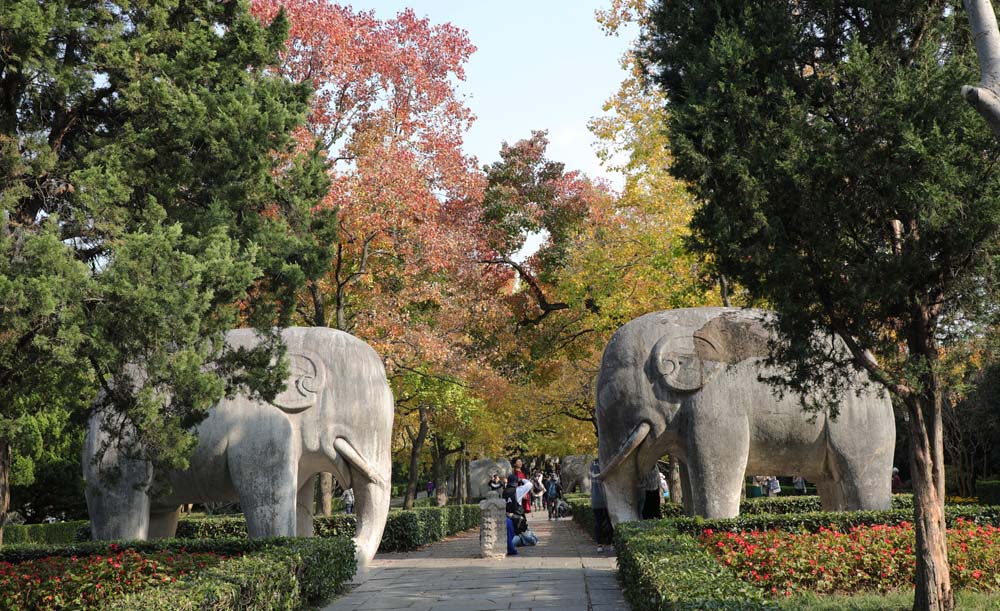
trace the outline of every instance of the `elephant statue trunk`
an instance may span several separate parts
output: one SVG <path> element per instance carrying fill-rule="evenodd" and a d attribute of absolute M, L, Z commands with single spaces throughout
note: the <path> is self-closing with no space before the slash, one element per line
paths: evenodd
<path fill-rule="evenodd" d="M 759 310 L 727 308 L 689 308 L 647 314 L 619 328 L 606 347 L 595 389 L 601 471 L 613 523 L 638 519 L 638 482 L 665 453 L 680 460 L 686 511 L 712 518 L 736 517 L 745 473 L 799 475 L 817 483 L 824 509 L 888 509 L 891 505 L 890 482 L 896 428 L 889 398 L 861 373 L 839 399 L 839 417 L 823 413 L 811 417 L 802 410 L 802 397 L 789 392 L 779 396 L 761 378 L 777 373 L 765 365 L 771 336 L 766 324 L 773 313 Z"/>
<path fill-rule="evenodd" d="M 109 436 L 111 414 L 98 410 L 92 418 L 84 447 L 83 468 L 93 537 L 100 540 L 172 537 L 176 530 L 179 504 L 240 501 L 250 537 L 311 536 L 314 481 L 319 472 L 332 472 L 344 487 L 354 487 L 358 522 L 355 539 L 358 561 L 365 565 L 374 555 L 380 542 L 390 504 L 391 436 L 395 404 L 380 357 L 367 344 L 345 333 L 327 328 L 289 328 L 281 333 L 288 350 L 291 374 L 285 389 L 270 404 L 239 396 L 219 402 L 196 429 L 197 443 L 186 471 L 155 474 L 144 456 L 120 451 L 121 442 Z M 259 339 L 251 329 L 229 331 L 225 342 L 233 348 L 253 346 Z M 119 427 L 128 443 L 129 427 Z"/>

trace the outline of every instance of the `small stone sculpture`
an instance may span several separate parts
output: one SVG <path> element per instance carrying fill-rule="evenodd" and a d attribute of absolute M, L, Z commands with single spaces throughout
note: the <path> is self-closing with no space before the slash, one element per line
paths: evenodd
<path fill-rule="evenodd" d="M 93 538 L 100 540 L 160 538 L 175 535 L 179 504 L 239 501 L 247 520 L 250 537 L 312 536 L 313 477 L 320 472 L 332 472 L 342 487 L 354 489 L 357 526 L 355 541 L 359 560 L 363 563 L 374 557 L 383 531 L 390 503 L 391 442 L 394 402 L 380 357 L 366 343 L 346 333 L 327 328 L 288 328 L 281 333 L 289 354 L 291 374 L 286 389 L 270 404 L 239 396 L 219 402 L 197 429 L 198 443 L 186 471 L 154 475 L 147 460 L 123 456 L 113 444 L 97 463 L 95 459 L 109 434 L 100 426 L 109 415 L 99 412 L 92 417 L 85 444 L 83 466 Z M 233 347 L 250 347 L 258 341 L 254 330 L 242 329 L 228 332 L 226 342 Z M 154 481 L 168 481 L 170 494 L 151 498 Z M 112 479 L 101 475 L 106 471 L 117 471 L 119 476 Z"/>
<path fill-rule="evenodd" d="M 589 494 L 591 489 L 591 479 L 589 471 L 589 467 L 595 456 L 589 455 L 570 455 L 562 458 L 560 462 L 560 483 L 564 493 L 581 492 L 579 493 Z"/>
<path fill-rule="evenodd" d="M 599 434 L 599 451 L 609 510 L 613 523 L 638 519 L 638 480 L 666 453 L 681 460 L 685 506 L 692 513 L 710 518 L 736 517 L 745 474 L 801 475 L 816 484 L 825 510 L 890 509 L 890 482 L 895 439 L 895 426 L 891 403 L 885 393 L 861 374 L 840 400 L 838 418 L 804 413 L 798 396 L 788 392 L 781 398 L 758 376 L 777 372 L 765 369 L 769 335 L 764 325 L 768 311 L 728 308 L 692 308 L 650 313 L 626 324 L 615 333 L 605 350 L 597 381 L 596 412 Z"/>
<path fill-rule="evenodd" d="M 480 499 L 485 498 L 490 491 L 489 484 L 492 473 L 498 473 L 505 481 L 507 476 L 513 471 L 510 462 L 505 458 L 497 459 L 483 458 L 469 462 L 469 499 Z"/>
<path fill-rule="evenodd" d="M 480 555 L 484 558 L 501 558 L 506 556 L 507 549 L 506 512 L 506 502 L 501 498 L 498 492 L 491 491 L 486 498 L 479 503 L 481 511 L 480 538 Z"/>

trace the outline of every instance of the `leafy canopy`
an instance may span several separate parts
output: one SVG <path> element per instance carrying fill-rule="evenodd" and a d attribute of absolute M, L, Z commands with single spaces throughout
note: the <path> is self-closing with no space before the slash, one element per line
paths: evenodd
<path fill-rule="evenodd" d="M 754 296 L 766 298 L 781 313 L 777 358 L 791 367 L 790 386 L 801 389 L 842 378 L 847 360 L 865 367 L 903 399 L 929 390 L 927 377 L 937 359 L 935 345 L 964 330 L 995 301 L 1000 218 L 1000 174 L 996 170 L 997 146 L 977 115 L 957 94 L 962 83 L 975 81 L 977 69 L 960 3 L 822 1 L 763 3 L 722 0 L 710 2 L 657 1 L 644 40 L 644 58 L 669 100 L 672 174 L 688 182 L 702 204 L 693 216 L 694 246 L 715 256 L 721 272 L 740 281 Z M 818 324 L 847 338 L 852 354 L 832 352 L 829 342 L 813 332 Z M 867 349 L 878 355 L 878 363 L 863 354 Z"/>
<path fill-rule="evenodd" d="M 48 404 L 85 409 L 100 387 L 104 403 L 136 428 L 152 459 L 170 466 L 183 466 L 193 441 L 189 431 L 236 381 L 248 383 L 255 392 L 271 395 L 282 385 L 282 368 L 269 366 L 280 349 L 270 341 L 253 354 L 223 354 L 221 332 L 248 320 L 264 329 L 287 319 L 287 303 L 249 298 L 247 290 L 301 285 L 308 243 L 288 244 L 292 226 L 306 218 L 327 185 L 322 163 L 294 154 L 289 133 L 304 120 L 310 92 L 308 85 L 292 84 L 272 71 L 289 28 L 282 15 L 264 26 L 251 16 L 245 2 L 158 0 L 91 2 L 12 0 L 0 14 L 0 206 L 5 212 L 0 233 L 0 379 L 0 437 L 16 440 L 24 418 Z M 221 357 L 219 368 L 205 367 Z"/>

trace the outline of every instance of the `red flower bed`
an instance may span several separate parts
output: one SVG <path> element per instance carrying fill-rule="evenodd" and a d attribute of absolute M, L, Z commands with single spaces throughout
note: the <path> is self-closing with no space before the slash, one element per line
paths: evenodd
<path fill-rule="evenodd" d="M 788 595 L 804 591 L 823 593 L 850 593 L 862 591 L 887 591 L 911 585 L 914 581 L 915 559 L 913 551 L 915 540 L 912 524 L 903 522 L 897 526 L 878 525 L 854 528 L 845 533 L 823 528 L 818 533 L 800 534 L 776 531 L 729 533 L 705 530 L 699 540 L 725 565 L 733 569 L 741 579 L 756 584 L 774 595 Z M 1000 575 L 997 570 L 1000 559 L 1000 529 L 992 526 L 980 526 L 960 520 L 958 526 L 947 531 L 952 587 L 983 591 L 1000 591 Z"/>
<path fill-rule="evenodd" d="M 175 552 L 141 553 L 131 550 L 121 550 L 112 545 L 112 555 L 99 555 L 83 557 L 52 557 L 13 564 L 0 561 L 0 611 L 47 611 L 61 609 L 93 609 L 106 599 L 173 581 L 190 572 L 216 565 L 226 557 L 214 554 Z"/>

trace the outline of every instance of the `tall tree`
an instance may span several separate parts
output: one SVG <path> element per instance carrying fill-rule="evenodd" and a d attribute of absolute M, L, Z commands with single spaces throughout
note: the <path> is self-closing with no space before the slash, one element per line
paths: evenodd
<path fill-rule="evenodd" d="M 975 80 L 975 59 L 962 7 L 954 2 L 756 2 L 663 0 L 657 3 L 643 43 L 656 80 L 667 94 L 674 175 L 690 182 L 702 203 L 693 219 L 696 246 L 715 256 L 720 270 L 775 306 L 780 340 L 773 346 L 771 361 L 785 366 L 785 375 L 773 381 L 812 397 L 811 407 L 836 411 L 836 400 L 850 371 L 860 368 L 890 392 L 907 413 L 915 512 L 917 572 L 914 609 L 946 610 L 954 607 L 945 541 L 944 496 L 943 399 L 949 372 L 942 365 L 941 350 L 996 302 L 1000 175 L 996 170 L 997 146 L 972 109 L 955 98 L 960 85 Z M 830 350 L 830 332 L 843 338 L 846 350 Z"/>
<path fill-rule="evenodd" d="M 289 26 L 281 15 L 265 26 L 252 17 L 245 2 L 143 0 L 136 2 L 44 2 L 15 0 L 0 13 L 0 204 L 4 214 L 0 228 L 0 326 L 0 521 L 6 509 L 11 442 L 32 426 L 32 410 L 47 403 L 86 411 L 97 389 L 103 390 L 101 407 L 115 411 L 122 427 L 134 428 L 147 457 L 160 466 L 183 467 L 194 440 L 189 430 L 224 393 L 242 385 L 268 396 L 280 388 L 283 368 L 269 366 L 281 349 L 274 340 L 251 352 L 225 353 L 221 333 L 246 318 L 266 329 L 283 316 L 272 301 L 258 303 L 247 294 L 251 286 L 293 284 L 303 278 L 292 248 L 269 250 L 293 219 L 305 217 L 327 185 L 322 163 L 292 155 L 291 131 L 305 120 L 310 87 L 291 83 L 273 72 Z"/>
<path fill-rule="evenodd" d="M 455 354 L 475 355 L 464 350 L 469 341 L 462 322 L 495 299 L 489 295 L 498 283 L 469 256 L 481 250 L 478 211 L 483 183 L 472 159 L 462 153 L 462 139 L 473 118 L 455 87 L 464 77 L 464 66 L 474 49 L 465 32 L 448 24 L 434 24 L 406 10 L 389 19 L 320 0 L 254 0 L 253 12 L 267 22 L 283 7 L 291 22 L 290 36 L 282 55 L 281 72 L 293 81 L 312 84 L 316 91 L 309 114 L 306 141 L 319 140 L 329 165 L 330 186 L 322 208 L 337 211 L 338 227 L 325 270 L 306 279 L 307 288 L 298 306 L 300 323 L 336 327 L 365 339 L 383 355 L 397 393 L 404 397 L 413 372 L 455 380 L 463 375 Z M 400 406 L 399 422 L 406 422 L 410 406 Z"/>

